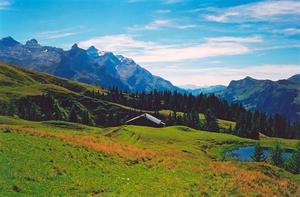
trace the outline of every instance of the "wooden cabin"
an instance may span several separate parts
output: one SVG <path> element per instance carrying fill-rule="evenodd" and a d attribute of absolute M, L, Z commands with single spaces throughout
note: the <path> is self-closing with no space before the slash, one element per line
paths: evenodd
<path fill-rule="evenodd" d="M 125 122 L 126 124 L 133 125 L 149 126 L 152 127 L 165 127 L 165 123 L 163 122 L 159 119 L 147 113 L 144 113 L 129 120 Z"/>

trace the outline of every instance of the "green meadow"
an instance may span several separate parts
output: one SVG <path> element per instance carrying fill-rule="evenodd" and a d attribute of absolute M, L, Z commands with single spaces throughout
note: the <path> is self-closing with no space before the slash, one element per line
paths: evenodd
<path fill-rule="evenodd" d="M 232 148 L 255 143 L 256 141 L 231 135 L 197 130 L 182 126 L 175 126 L 163 128 L 155 128 L 125 125 L 118 127 L 100 128 L 87 126 L 75 123 L 56 121 L 35 122 L 4 116 L 0 116 L 0 196 L 300 196 L 300 175 L 295 175 L 267 163 L 259 162 L 244 162 L 232 161 L 224 156 L 224 152 Z M 260 141 L 263 146 L 270 147 L 276 142 L 281 143 L 284 148 L 291 149 L 295 148 L 297 141 L 261 136 Z"/>

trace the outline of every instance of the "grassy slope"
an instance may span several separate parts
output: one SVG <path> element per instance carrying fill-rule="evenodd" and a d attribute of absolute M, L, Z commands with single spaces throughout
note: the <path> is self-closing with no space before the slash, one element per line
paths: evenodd
<path fill-rule="evenodd" d="M 57 92 L 69 94 L 80 94 L 88 90 L 93 90 L 102 92 L 106 91 L 98 87 L 78 82 L 68 80 L 43 73 L 39 73 L 16 67 L 8 64 L 0 63 L 0 100 L 7 100 L 24 96 L 40 95 L 44 92 L 49 91 Z"/>
<path fill-rule="evenodd" d="M 260 195 L 267 196 L 298 196 L 300 189 L 300 177 L 264 163 L 222 161 L 220 156 L 221 152 L 229 147 L 252 143 L 256 141 L 240 138 L 232 135 L 212 133 L 203 131 L 198 131 L 182 126 L 167 127 L 162 129 L 136 126 L 126 126 L 111 128 L 96 128 L 72 123 L 52 121 L 42 122 L 34 122 L 0 116 L 0 194 L 5 196 L 21 194 L 26 195 L 74 195 L 127 196 L 217 196 L 227 195 L 252 196 Z M 296 141 L 262 137 L 262 143 L 266 146 L 271 146 L 274 141 L 279 141 L 285 144 L 285 148 L 294 148 Z M 3 132 L 9 127 L 12 132 Z"/>
<path fill-rule="evenodd" d="M 2 63 L 0 63 L 0 104 L 4 104 L 9 101 L 13 100 L 17 100 L 22 97 L 33 96 L 38 96 L 48 92 L 50 92 L 59 100 L 61 105 L 65 111 L 69 111 L 71 106 L 74 104 L 78 104 L 82 105 L 94 115 L 101 116 L 111 113 L 117 113 L 122 114 L 125 119 L 126 115 L 129 111 L 127 107 L 115 103 L 109 102 L 99 99 L 92 98 L 84 95 L 87 90 L 92 91 L 103 93 L 105 94 L 108 91 L 100 88 L 100 87 L 82 83 L 68 80 L 43 73 L 35 72 L 10 65 Z M 66 104 L 67 99 L 71 102 Z"/>

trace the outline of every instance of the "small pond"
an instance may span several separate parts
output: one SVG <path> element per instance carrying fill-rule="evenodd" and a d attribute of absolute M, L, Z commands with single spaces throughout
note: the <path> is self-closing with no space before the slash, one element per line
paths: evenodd
<path fill-rule="evenodd" d="M 252 161 L 254 160 L 250 157 L 252 156 L 254 152 L 255 146 L 247 146 L 243 147 L 240 147 L 232 150 L 225 153 L 225 156 L 227 156 L 235 160 L 244 161 Z M 269 158 L 270 156 L 270 149 L 264 149 L 263 151 L 266 158 Z M 292 151 L 283 151 L 283 158 L 286 158 L 290 156 L 291 152 Z"/>

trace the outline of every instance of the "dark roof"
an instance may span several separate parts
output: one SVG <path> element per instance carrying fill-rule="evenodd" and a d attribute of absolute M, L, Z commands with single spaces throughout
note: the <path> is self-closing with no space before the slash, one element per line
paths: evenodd
<path fill-rule="evenodd" d="M 143 117 L 144 118 L 145 118 L 158 125 L 164 125 L 166 124 L 159 119 L 147 113 L 143 113 L 145 114 L 142 114 L 131 119 L 125 122 L 128 123 L 129 123 L 135 120 Z"/>

